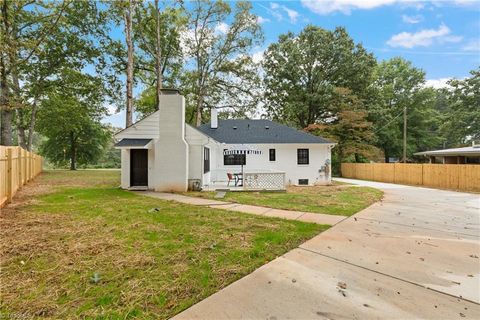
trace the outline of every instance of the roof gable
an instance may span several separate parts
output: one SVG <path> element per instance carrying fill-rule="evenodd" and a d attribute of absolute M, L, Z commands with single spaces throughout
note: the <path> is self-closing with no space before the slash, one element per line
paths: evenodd
<path fill-rule="evenodd" d="M 221 143 L 236 144 L 250 143 L 255 144 L 286 143 L 293 143 L 306 144 L 310 143 L 325 144 L 332 144 L 333 142 L 324 138 L 317 136 L 268 120 L 245 120 L 219 120 L 218 128 L 214 129 L 210 128 L 210 124 L 204 124 L 198 127 L 200 131 Z"/>
<path fill-rule="evenodd" d="M 131 138 L 136 139 L 134 138 L 139 138 L 155 139 L 159 137 L 159 111 L 155 111 L 155 112 L 138 121 L 132 125 L 116 133 L 115 136 L 116 139 Z"/>

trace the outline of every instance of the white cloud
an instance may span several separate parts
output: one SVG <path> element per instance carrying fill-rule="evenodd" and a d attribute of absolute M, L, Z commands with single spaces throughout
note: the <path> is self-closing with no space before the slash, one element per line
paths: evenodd
<path fill-rule="evenodd" d="M 261 24 L 266 23 L 271 21 L 270 19 L 262 17 L 263 16 L 258 16 L 257 19 L 257 23 Z"/>
<path fill-rule="evenodd" d="M 437 79 L 432 79 L 426 80 L 424 87 L 432 87 L 436 89 L 445 88 L 449 87 L 450 86 L 446 83 L 452 78 L 441 78 Z"/>
<path fill-rule="evenodd" d="M 387 42 L 388 45 L 392 47 L 397 47 L 412 48 L 417 46 L 421 46 L 426 47 L 436 43 L 458 42 L 462 40 L 462 37 L 458 36 L 451 35 L 451 31 L 446 25 L 441 24 L 438 29 L 424 29 L 414 33 L 402 32 L 391 37 Z"/>
<path fill-rule="evenodd" d="M 180 45 L 181 48 L 184 53 L 188 55 L 190 52 L 190 48 L 189 44 L 193 42 L 195 37 L 195 30 L 193 29 L 188 29 L 184 28 L 186 29 L 181 30 L 179 35 Z"/>
<path fill-rule="evenodd" d="M 270 2 L 270 8 L 269 8 L 262 6 L 264 8 L 278 21 L 283 21 L 284 19 L 282 12 L 286 13 L 289 19 L 292 24 L 295 24 L 300 16 L 299 12 L 296 11 L 284 5 L 278 5 L 280 4 L 274 2 Z"/>
<path fill-rule="evenodd" d="M 440 6 L 445 4 L 459 6 L 478 6 L 478 0 L 301 0 L 303 6 L 315 13 L 322 15 L 330 14 L 337 11 L 345 14 L 349 14 L 354 10 L 367 10 L 390 5 L 400 5 L 404 7 L 414 8 L 418 10 L 424 8 L 427 3 L 436 6 Z"/>
<path fill-rule="evenodd" d="M 454 3 L 458 5 L 476 5 L 478 1 L 479 0 L 455 0 Z"/>
<path fill-rule="evenodd" d="M 400 1 L 398 0 L 301 0 L 303 6 L 307 8 L 315 13 L 323 15 L 331 13 L 337 11 L 341 12 L 345 14 L 350 14 L 351 11 L 355 9 L 371 9 L 376 8 L 381 6 L 390 5 Z"/>
<path fill-rule="evenodd" d="M 228 33 L 230 26 L 227 24 L 223 22 L 220 22 L 215 28 L 215 32 L 217 33 L 221 33 L 225 34 Z"/>
<path fill-rule="evenodd" d="M 253 62 L 258 63 L 259 63 L 263 60 L 264 56 L 264 50 L 260 50 L 260 51 L 255 52 L 252 54 L 252 58 Z"/>
<path fill-rule="evenodd" d="M 299 18 L 299 13 L 296 11 L 285 6 L 282 6 L 282 8 L 287 14 L 289 18 L 291 23 L 295 24 L 297 21 L 298 16 Z"/>
<path fill-rule="evenodd" d="M 107 105 L 108 114 L 111 115 L 116 114 L 117 112 L 117 107 L 109 104 L 110 105 Z"/>
<path fill-rule="evenodd" d="M 471 51 L 480 53 L 480 39 L 472 39 L 464 46 L 462 48 L 463 51 Z"/>
<path fill-rule="evenodd" d="M 423 16 L 419 15 L 412 16 L 406 15 L 402 15 L 402 21 L 409 24 L 416 24 L 422 21 L 423 20 Z"/>
<path fill-rule="evenodd" d="M 272 2 L 270 4 L 270 8 L 273 10 L 275 10 L 279 8 L 280 7 L 279 4 Z"/>

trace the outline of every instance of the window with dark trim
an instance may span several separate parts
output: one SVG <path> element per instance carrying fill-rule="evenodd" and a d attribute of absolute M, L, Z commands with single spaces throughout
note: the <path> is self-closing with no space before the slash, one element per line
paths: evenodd
<path fill-rule="evenodd" d="M 309 149 L 297 149 L 297 164 L 302 165 L 310 164 L 309 163 Z"/>
<path fill-rule="evenodd" d="M 276 161 L 276 149 L 269 149 L 269 161 Z"/>
<path fill-rule="evenodd" d="M 204 147 L 204 173 L 208 173 L 210 170 L 210 149 L 206 147 Z"/>
<path fill-rule="evenodd" d="M 298 185 L 307 185 L 309 184 L 309 180 L 307 179 L 299 179 L 298 181 Z"/>
<path fill-rule="evenodd" d="M 224 154 L 224 165 L 246 165 L 246 155 L 244 154 Z M 224 149 L 225 152 L 228 149 Z"/>

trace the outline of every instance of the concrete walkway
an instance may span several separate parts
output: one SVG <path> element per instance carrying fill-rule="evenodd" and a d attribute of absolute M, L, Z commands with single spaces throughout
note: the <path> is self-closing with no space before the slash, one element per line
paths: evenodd
<path fill-rule="evenodd" d="M 306 222 L 329 225 L 334 225 L 348 217 L 343 216 L 321 214 L 297 211 L 284 210 L 258 206 L 248 205 L 207 199 L 195 197 L 186 196 L 178 194 L 146 191 L 142 192 L 137 190 L 137 194 L 143 195 L 165 200 L 181 202 L 182 203 L 219 209 L 246 213 L 271 217 L 275 217 Z"/>
<path fill-rule="evenodd" d="M 480 319 L 480 198 L 478 194 L 472 194 L 353 180 L 348 182 L 375 187 L 386 191 L 384 200 L 343 221 L 297 248 L 278 258 L 176 316 L 174 319 L 307 319 L 408 319 L 419 318 L 442 319 Z"/>

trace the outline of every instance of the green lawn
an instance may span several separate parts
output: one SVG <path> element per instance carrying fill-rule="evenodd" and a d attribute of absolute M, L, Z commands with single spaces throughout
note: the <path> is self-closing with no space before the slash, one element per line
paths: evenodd
<path fill-rule="evenodd" d="M 317 213 L 337 215 L 350 216 L 374 203 L 382 198 L 383 192 L 374 188 L 364 187 L 359 187 L 343 184 L 337 184 L 330 186 L 293 187 L 288 187 L 286 192 L 228 192 L 223 200 L 237 203 L 270 207 L 280 209 L 310 212 Z M 187 195 L 213 199 L 216 192 L 188 192 Z"/>
<path fill-rule="evenodd" d="M 1 282 L 0 317 L 23 316 L 27 318 L 45 317 L 62 319 L 79 318 L 110 319 L 166 319 L 185 309 L 328 228 L 325 226 L 192 206 L 140 196 L 118 189 L 119 171 L 51 171 L 43 174 L 19 193 L 14 204 L 2 210 L 0 217 Z"/>

